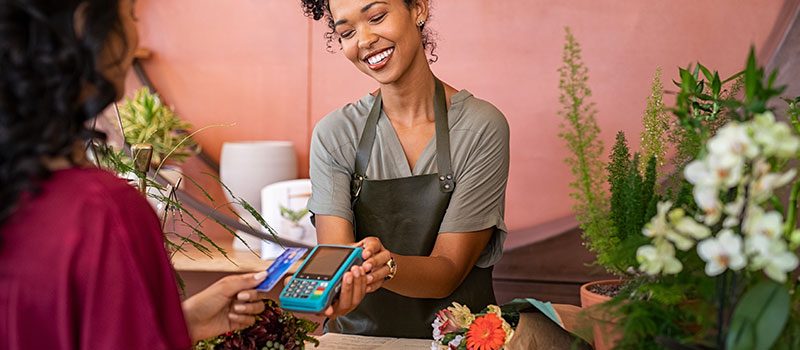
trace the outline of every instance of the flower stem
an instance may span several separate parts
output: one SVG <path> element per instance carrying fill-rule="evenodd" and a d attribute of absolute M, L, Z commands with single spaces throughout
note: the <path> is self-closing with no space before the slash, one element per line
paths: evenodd
<path fill-rule="evenodd" d="M 791 192 L 788 207 L 787 219 L 785 223 L 784 232 L 785 235 L 791 235 L 791 234 L 797 226 L 798 212 L 798 198 L 800 195 L 800 181 L 794 183 L 794 185 Z"/>

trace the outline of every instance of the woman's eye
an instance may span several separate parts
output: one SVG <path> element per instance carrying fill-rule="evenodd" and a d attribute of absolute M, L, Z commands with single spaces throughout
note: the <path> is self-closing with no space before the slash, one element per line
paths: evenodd
<path fill-rule="evenodd" d="M 349 38 L 353 36 L 354 32 L 353 30 L 349 30 L 345 32 L 340 34 L 341 37 L 345 38 Z"/>
<path fill-rule="evenodd" d="M 373 23 L 377 23 L 384 19 L 386 15 L 385 13 L 383 14 L 381 14 L 372 18 L 371 21 Z"/>

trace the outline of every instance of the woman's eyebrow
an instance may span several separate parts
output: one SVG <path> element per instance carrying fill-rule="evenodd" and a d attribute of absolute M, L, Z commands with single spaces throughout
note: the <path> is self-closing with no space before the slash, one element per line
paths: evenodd
<path fill-rule="evenodd" d="M 388 6 L 388 3 L 384 1 L 375 1 L 371 3 L 370 3 L 361 8 L 361 13 L 363 13 L 369 10 L 369 9 L 375 5 L 380 4 L 387 4 Z M 339 25 L 347 23 L 347 19 L 341 19 L 343 20 L 336 21 L 334 24 L 334 28 L 338 26 Z"/>

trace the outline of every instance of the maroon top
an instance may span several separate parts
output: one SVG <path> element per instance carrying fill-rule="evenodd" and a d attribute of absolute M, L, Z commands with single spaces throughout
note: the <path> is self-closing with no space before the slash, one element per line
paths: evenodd
<path fill-rule="evenodd" d="M 67 169 L 54 172 L 51 178 L 41 184 L 41 194 L 23 201 L 19 208 L 0 229 L 0 349 L 186 349 L 191 347 L 174 273 L 166 253 L 158 219 L 145 199 L 124 181 L 107 172 L 96 169 Z"/>

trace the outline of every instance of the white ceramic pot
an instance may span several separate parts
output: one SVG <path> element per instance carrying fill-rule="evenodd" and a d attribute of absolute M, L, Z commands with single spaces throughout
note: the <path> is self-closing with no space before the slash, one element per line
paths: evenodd
<path fill-rule="evenodd" d="M 261 189 L 267 185 L 276 182 L 297 178 L 297 160 L 292 143 L 287 141 L 253 141 L 251 142 L 227 142 L 223 144 L 220 162 L 220 179 L 236 196 L 245 200 L 254 208 L 261 208 Z M 234 204 L 234 206 L 238 213 L 254 228 L 261 228 L 258 223 L 246 210 Z M 261 240 L 257 237 L 241 232 L 237 232 L 240 236 L 246 240 L 251 248 L 256 249 L 261 246 Z M 240 240 L 234 240 L 234 248 L 242 250 L 248 249 Z M 229 200 L 233 200 L 226 191 L 225 195 Z"/>

